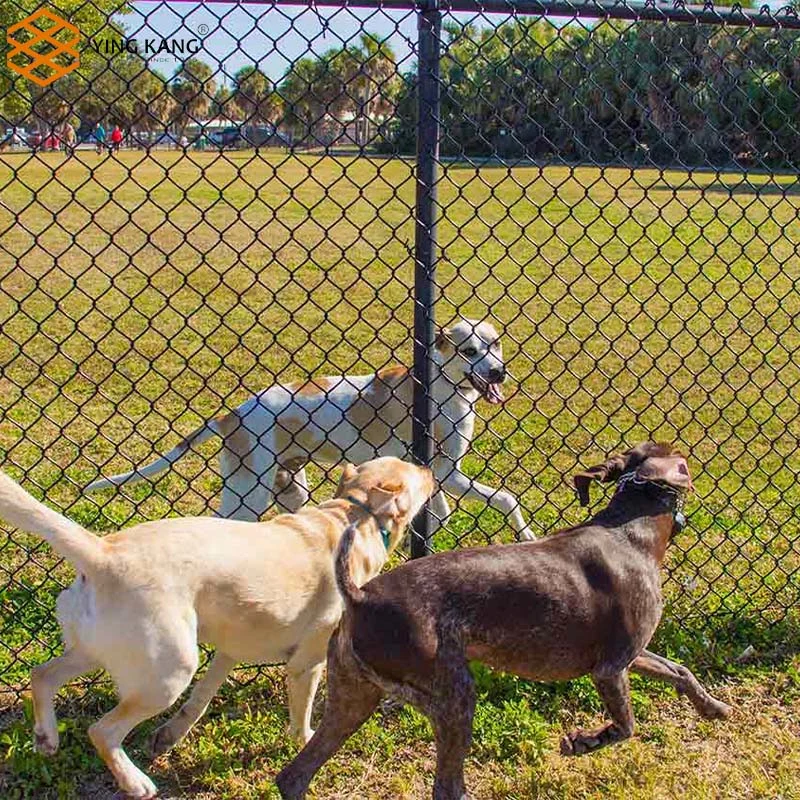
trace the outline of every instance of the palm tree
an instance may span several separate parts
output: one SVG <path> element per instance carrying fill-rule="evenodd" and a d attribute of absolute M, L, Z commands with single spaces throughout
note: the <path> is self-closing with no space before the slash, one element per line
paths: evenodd
<path fill-rule="evenodd" d="M 231 120 L 235 120 L 241 116 L 242 109 L 235 92 L 223 84 L 217 90 L 214 96 L 209 115 L 215 118 L 222 117 Z"/>
<path fill-rule="evenodd" d="M 172 78 L 171 93 L 175 103 L 175 111 L 172 120 L 177 129 L 178 137 L 182 137 L 187 126 L 193 122 L 198 122 L 208 114 L 216 89 L 213 70 L 209 65 L 198 59 L 192 58 L 186 60 Z"/>
<path fill-rule="evenodd" d="M 357 52 L 358 68 L 354 82 L 358 139 L 357 144 L 363 145 L 371 141 L 373 134 L 372 126 L 392 115 L 402 82 L 399 75 L 394 52 L 386 40 L 368 32 L 363 32 L 360 37 L 360 47 Z M 348 93 L 353 94 L 352 88 Z"/>
<path fill-rule="evenodd" d="M 149 69 L 143 72 L 131 83 L 131 93 L 134 98 L 133 120 L 132 125 L 140 129 L 150 132 L 160 131 L 165 132 L 175 112 L 175 102 L 165 77 L 156 71 Z"/>
<path fill-rule="evenodd" d="M 281 116 L 282 106 L 281 98 L 275 91 L 271 81 L 264 73 L 254 66 L 248 66 L 239 70 L 234 77 L 235 86 L 233 97 L 236 103 L 251 124 L 276 123 Z"/>
<path fill-rule="evenodd" d="M 295 141 L 305 141 L 311 137 L 317 138 L 319 128 L 323 125 L 331 103 L 330 88 L 324 87 L 327 64 L 320 58 L 304 57 L 295 62 L 281 84 L 278 93 L 285 108 L 284 121 L 292 128 Z"/>

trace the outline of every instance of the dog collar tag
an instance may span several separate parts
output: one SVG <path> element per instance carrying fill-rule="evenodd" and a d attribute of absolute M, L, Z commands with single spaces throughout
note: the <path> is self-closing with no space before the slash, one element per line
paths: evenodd
<path fill-rule="evenodd" d="M 685 528 L 686 524 L 686 517 L 682 511 L 675 511 L 674 518 L 675 524 L 678 530 L 681 531 Z"/>

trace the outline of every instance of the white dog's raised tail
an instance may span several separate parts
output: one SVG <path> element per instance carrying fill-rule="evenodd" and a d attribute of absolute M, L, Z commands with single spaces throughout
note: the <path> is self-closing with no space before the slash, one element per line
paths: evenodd
<path fill-rule="evenodd" d="M 199 444 L 218 434 L 214 419 L 196 429 L 182 440 L 179 444 L 166 454 L 149 464 L 131 471 L 95 481 L 87 487 L 86 491 L 92 491 L 114 487 L 129 483 L 135 483 L 155 476 L 166 470 L 179 459 L 195 444 Z"/>
<path fill-rule="evenodd" d="M 96 565 L 105 560 L 102 540 L 93 534 L 37 500 L 6 474 L 0 472 L 0 518 L 17 528 L 38 535 L 47 541 L 53 549 L 67 560 L 80 572 L 91 573 Z"/>

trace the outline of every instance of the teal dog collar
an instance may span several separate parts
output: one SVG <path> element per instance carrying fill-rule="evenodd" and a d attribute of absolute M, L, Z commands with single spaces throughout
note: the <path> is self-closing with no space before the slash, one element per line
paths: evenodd
<path fill-rule="evenodd" d="M 378 520 L 373 510 L 364 503 L 349 495 L 345 497 L 345 499 L 360 509 L 374 518 L 378 524 L 378 528 L 382 538 L 385 549 L 388 551 L 390 543 L 390 533 Z"/>

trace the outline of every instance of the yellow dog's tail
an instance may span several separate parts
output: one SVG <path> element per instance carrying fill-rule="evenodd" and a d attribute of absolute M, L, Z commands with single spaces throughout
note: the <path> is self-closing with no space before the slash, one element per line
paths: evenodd
<path fill-rule="evenodd" d="M 99 563 L 105 560 L 105 550 L 102 540 L 93 534 L 37 500 L 6 474 L 0 472 L 0 518 L 17 528 L 38 535 L 47 541 L 53 549 L 73 565 L 80 573 L 91 574 Z"/>

